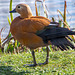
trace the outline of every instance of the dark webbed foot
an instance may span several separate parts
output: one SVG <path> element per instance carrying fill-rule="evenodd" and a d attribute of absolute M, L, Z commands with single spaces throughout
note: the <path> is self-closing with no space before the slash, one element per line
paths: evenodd
<path fill-rule="evenodd" d="M 44 65 L 49 64 L 46 62 L 42 63 L 34 64 L 26 64 L 22 66 L 32 67 Z"/>
<path fill-rule="evenodd" d="M 43 62 L 45 63 L 40 63 L 37 65 L 41 65 L 39 66 L 44 65 L 48 64 L 48 62 Z"/>
<path fill-rule="evenodd" d="M 33 67 L 37 66 L 37 64 L 26 64 L 24 65 L 23 66 Z"/>

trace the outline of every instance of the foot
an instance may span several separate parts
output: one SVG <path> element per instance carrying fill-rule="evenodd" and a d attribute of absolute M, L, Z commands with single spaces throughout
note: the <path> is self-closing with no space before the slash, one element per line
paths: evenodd
<path fill-rule="evenodd" d="M 24 65 L 23 66 L 33 67 L 37 66 L 37 64 L 26 64 Z"/>
<path fill-rule="evenodd" d="M 48 62 L 43 62 L 45 63 L 33 64 L 26 64 L 22 66 L 34 67 L 39 65 L 39 66 L 48 64 Z"/>
<path fill-rule="evenodd" d="M 49 63 L 47 62 L 43 62 L 45 63 L 40 63 L 37 65 L 45 65 Z"/>

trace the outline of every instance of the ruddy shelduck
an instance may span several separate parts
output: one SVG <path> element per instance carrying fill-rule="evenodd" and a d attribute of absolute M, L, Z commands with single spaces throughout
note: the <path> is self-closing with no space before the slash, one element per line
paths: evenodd
<path fill-rule="evenodd" d="M 30 8 L 27 4 L 18 4 L 14 10 L 10 11 L 10 13 L 14 13 L 17 12 L 21 15 L 17 17 L 12 21 L 10 28 L 11 33 L 14 37 L 15 39 L 19 41 L 19 42 L 27 47 L 29 47 L 32 53 L 33 59 L 34 64 L 29 66 L 36 66 L 37 64 L 36 62 L 34 49 L 39 48 L 37 47 L 42 47 L 50 45 L 52 45 L 56 46 L 62 50 L 66 50 L 70 48 L 67 47 L 69 46 L 74 49 L 75 47 L 70 41 L 70 39 L 68 35 L 75 35 L 75 32 L 67 29 L 68 28 L 59 27 L 59 23 L 55 22 L 50 22 L 52 21 L 47 18 L 40 16 L 33 16 Z M 44 63 L 41 64 L 48 64 L 49 53 L 49 49 L 47 49 L 47 53 L 46 60 Z"/>

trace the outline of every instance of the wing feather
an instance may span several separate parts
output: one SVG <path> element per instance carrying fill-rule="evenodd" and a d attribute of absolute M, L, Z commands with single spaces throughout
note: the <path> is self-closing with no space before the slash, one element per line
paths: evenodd
<path fill-rule="evenodd" d="M 67 29 L 67 28 L 57 27 L 57 26 L 53 26 L 53 27 L 52 26 L 48 26 L 47 28 L 41 31 L 39 31 L 39 33 L 36 34 L 39 36 L 43 39 L 44 43 L 48 43 L 49 40 L 52 43 L 52 45 L 54 45 L 61 49 L 61 50 L 66 50 L 69 49 L 68 46 L 70 46 L 71 48 L 75 48 L 74 45 L 71 42 L 72 41 L 68 35 L 75 35 L 75 32 L 72 31 Z M 50 27 L 48 28 L 48 27 Z M 70 39 L 70 40 L 69 39 Z M 71 41 L 70 40 L 71 40 Z"/>

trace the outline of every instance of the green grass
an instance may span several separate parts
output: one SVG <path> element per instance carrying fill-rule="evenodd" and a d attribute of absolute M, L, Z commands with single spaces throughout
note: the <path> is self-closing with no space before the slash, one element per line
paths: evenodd
<path fill-rule="evenodd" d="M 49 64 L 48 65 L 32 67 L 22 66 L 25 64 L 30 64 L 34 63 L 32 61 L 32 55 L 28 52 L 29 53 L 14 54 L 5 54 L 0 57 L 0 75 L 75 75 L 75 51 L 62 51 L 64 52 L 60 51 L 55 51 L 57 52 L 50 52 Z M 45 61 L 46 56 L 46 52 L 39 52 L 39 53 L 37 52 L 35 53 L 36 55 L 37 64 L 38 63 L 42 62 L 41 63 Z"/>

